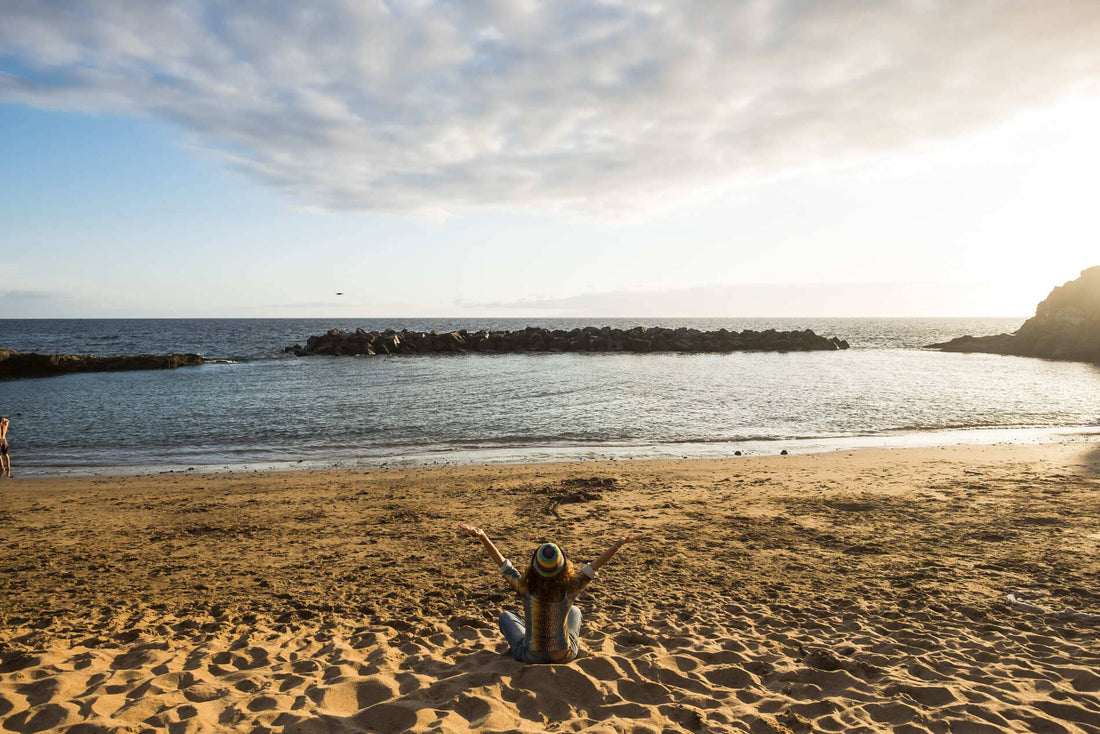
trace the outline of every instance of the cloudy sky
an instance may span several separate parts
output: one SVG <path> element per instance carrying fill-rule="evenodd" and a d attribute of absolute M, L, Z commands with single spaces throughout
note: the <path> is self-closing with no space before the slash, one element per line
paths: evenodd
<path fill-rule="evenodd" d="M 109 316 L 1028 315 L 1051 287 L 1100 262 L 1095 196 L 1100 183 L 1100 4 L 1092 0 L 733 1 L 341 0 L 308 3 L 109 0 L 4 0 L 0 31 L 0 317 Z"/>

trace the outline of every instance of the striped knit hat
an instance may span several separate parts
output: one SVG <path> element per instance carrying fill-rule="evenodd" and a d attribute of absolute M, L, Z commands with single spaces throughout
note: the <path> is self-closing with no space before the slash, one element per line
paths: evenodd
<path fill-rule="evenodd" d="M 532 562 L 532 566 L 538 575 L 544 578 L 551 579 L 560 574 L 565 565 L 565 555 L 556 544 L 548 542 L 541 545 L 535 552 Z"/>

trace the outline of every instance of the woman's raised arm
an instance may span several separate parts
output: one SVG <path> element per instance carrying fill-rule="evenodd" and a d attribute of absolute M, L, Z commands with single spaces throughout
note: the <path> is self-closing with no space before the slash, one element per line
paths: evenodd
<path fill-rule="evenodd" d="M 464 523 L 459 523 L 458 528 L 469 535 L 479 539 L 492 560 L 498 567 L 504 564 L 505 559 L 485 533 L 480 528 Z"/>
<path fill-rule="evenodd" d="M 646 535 L 642 532 L 638 532 L 618 539 L 600 556 L 596 559 L 590 562 L 591 568 L 595 571 L 608 562 L 622 546 L 628 543 L 635 542 Z"/>

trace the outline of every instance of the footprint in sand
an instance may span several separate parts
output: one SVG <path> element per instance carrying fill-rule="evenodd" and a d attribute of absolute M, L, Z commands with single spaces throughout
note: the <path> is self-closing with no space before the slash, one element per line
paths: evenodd
<path fill-rule="evenodd" d="M 74 704 L 47 703 L 43 705 L 33 707 L 17 714 L 6 721 L 3 727 L 19 732 L 37 732 L 80 723 L 79 711 Z"/>
<path fill-rule="evenodd" d="M 198 683 L 183 690 L 183 694 L 185 698 L 193 703 L 201 703 L 214 700 L 225 697 L 228 693 L 228 689 L 217 687 L 208 683 Z"/>
<path fill-rule="evenodd" d="M 360 712 L 351 718 L 352 723 L 365 730 L 382 734 L 394 734 L 411 731 L 427 731 L 438 716 L 437 712 L 427 708 L 420 702 L 399 700 L 390 702 L 379 703 Z"/>
<path fill-rule="evenodd" d="M 316 701 L 321 709 L 344 714 L 353 714 L 379 703 L 397 698 L 399 694 L 397 686 L 393 679 L 382 675 L 377 675 L 355 680 L 349 680 L 324 688 L 306 692 Z"/>
<path fill-rule="evenodd" d="M 755 687 L 760 685 L 759 679 L 748 671 L 737 665 L 725 665 L 705 672 L 704 677 L 712 683 L 719 686 L 732 689 L 743 689 Z"/>

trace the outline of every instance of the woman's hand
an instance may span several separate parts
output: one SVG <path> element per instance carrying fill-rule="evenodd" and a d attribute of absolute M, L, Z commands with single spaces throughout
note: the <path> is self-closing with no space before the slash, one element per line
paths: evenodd
<path fill-rule="evenodd" d="M 589 563 L 594 570 L 597 570 L 606 563 L 620 550 L 622 546 L 628 543 L 635 542 L 645 537 L 645 532 L 638 532 L 619 538 L 600 556 Z"/>
<path fill-rule="evenodd" d="M 459 523 L 458 526 L 459 529 L 472 537 L 476 537 L 480 538 L 485 536 L 484 532 L 480 528 L 464 523 Z"/>
<path fill-rule="evenodd" d="M 462 531 L 473 537 L 478 538 L 481 542 L 489 556 L 498 567 L 504 564 L 505 560 L 498 550 L 482 529 L 465 523 L 459 523 L 457 527 Z"/>

